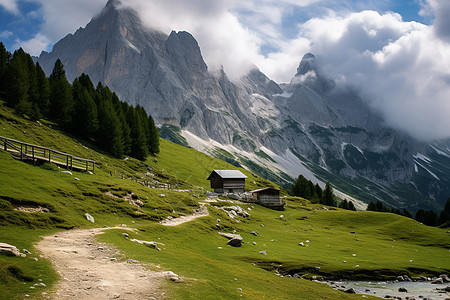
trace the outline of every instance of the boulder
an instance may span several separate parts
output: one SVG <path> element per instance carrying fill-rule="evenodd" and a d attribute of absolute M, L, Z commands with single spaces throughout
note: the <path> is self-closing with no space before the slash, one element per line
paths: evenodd
<path fill-rule="evenodd" d="M 398 292 L 403 292 L 407 293 L 408 292 L 407 289 L 403 287 L 399 287 L 398 290 Z"/>
<path fill-rule="evenodd" d="M 443 284 L 444 282 L 443 278 L 438 278 L 434 280 L 430 283 L 435 284 Z"/>
<path fill-rule="evenodd" d="M 95 223 L 95 219 L 88 213 L 84 213 L 86 214 L 84 215 L 87 220 L 93 223 Z"/>
<path fill-rule="evenodd" d="M 259 235 L 258 232 L 254 231 L 252 231 L 251 234 L 255 236 L 258 236 Z"/>
<path fill-rule="evenodd" d="M 267 255 L 266 251 L 259 251 L 258 253 L 263 255 Z"/>
<path fill-rule="evenodd" d="M 352 294 L 356 294 L 355 290 L 353 288 L 349 288 L 349 289 L 343 291 L 346 293 Z"/>
<path fill-rule="evenodd" d="M 442 278 L 444 283 L 450 283 L 450 278 L 445 274 L 443 274 L 438 277 L 441 278 Z"/>
<path fill-rule="evenodd" d="M 26 255 L 21 253 L 18 248 L 12 245 L 4 243 L 0 243 L 0 253 L 5 253 L 6 255 L 13 256 L 26 257 Z"/>
<path fill-rule="evenodd" d="M 243 239 L 239 234 L 229 233 L 218 232 L 218 234 L 225 237 L 229 239 L 239 239 L 243 240 Z"/>
<path fill-rule="evenodd" d="M 241 239 L 237 238 L 232 238 L 234 239 L 230 239 L 227 243 L 227 245 L 234 247 L 240 247 L 242 244 L 242 237 Z"/>

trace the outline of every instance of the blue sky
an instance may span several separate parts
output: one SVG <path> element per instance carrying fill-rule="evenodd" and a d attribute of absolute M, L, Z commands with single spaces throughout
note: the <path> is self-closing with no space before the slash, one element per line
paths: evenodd
<path fill-rule="evenodd" d="M 89 19 L 99 12 L 102 7 L 106 4 L 106 0 L 94 0 L 84 9 L 78 10 L 80 15 L 73 14 L 70 18 L 75 20 L 65 25 L 64 18 L 52 25 L 58 27 L 51 30 L 46 30 L 45 25 L 47 19 L 44 0 L 0 0 L 0 39 L 9 51 L 13 51 L 21 46 L 36 55 L 43 50 L 49 51 L 54 43 L 69 33 L 73 33 L 78 27 L 84 27 Z M 297 24 L 302 23 L 311 18 L 323 16 L 329 10 L 348 11 L 376 10 L 381 13 L 388 11 L 393 11 L 399 13 L 405 21 L 415 21 L 427 24 L 430 22 L 430 18 L 418 15 L 421 9 L 420 0 L 397 0 L 393 1 L 383 0 L 381 1 L 319 1 L 306 6 L 291 5 L 283 17 L 282 23 L 279 29 L 286 38 L 293 38 L 297 32 Z M 240 9 L 239 4 L 231 8 L 244 26 L 257 30 L 249 19 L 255 18 L 264 18 L 264 12 L 259 12 L 251 8 L 245 9 Z M 64 6 L 60 6 L 61 11 L 56 10 L 51 13 L 64 15 L 68 13 Z M 262 49 L 263 53 L 274 49 L 270 44 L 265 44 Z M 78 5 L 84 5 L 81 0 Z M 70 3 L 66 8 L 72 7 Z M 29 41 L 35 39 L 34 43 Z M 62 3 L 70 1 L 62 1 Z"/>
<path fill-rule="evenodd" d="M 450 17 L 450 0 L 205 0 L 120 0 L 122 6 L 130 7 L 136 10 L 145 26 L 166 32 L 184 30 L 189 31 L 198 41 L 204 58 L 210 70 L 215 71 L 223 67 L 229 77 L 235 80 L 256 66 L 270 78 L 280 83 L 290 81 L 303 55 L 310 52 L 315 54 L 323 70 L 339 84 L 355 86 L 368 104 L 382 113 L 387 123 L 409 133 L 416 138 L 426 140 L 450 138 Z M 87 24 L 94 16 L 99 15 L 107 0 L 0 0 L 0 39 L 10 52 L 20 47 L 33 55 L 39 55 L 42 50 L 49 51 L 57 41 Z M 317 76 L 313 73 L 306 76 Z"/>

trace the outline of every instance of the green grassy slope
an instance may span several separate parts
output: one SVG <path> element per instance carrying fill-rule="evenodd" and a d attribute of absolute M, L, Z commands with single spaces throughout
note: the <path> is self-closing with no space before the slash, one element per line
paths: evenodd
<path fill-rule="evenodd" d="M 88 142 L 82 143 L 48 126 L 19 118 L 0 104 L 0 135 L 48 147 L 98 161 L 99 165 L 94 174 L 79 172 L 64 174 L 54 165 L 35 166 L 13 159 L 9 154 L 0 149 L 0 241 L 31 251 L 27 257 L 10 257 L 0 254 L 0 289 L 5 299 L 22 299 L 25 293 L 37 299 L 41 293 L 51 290 L 58 277 L 48 261 L 41 259 L 33 246 L 44 235 L 76 227 L 82 228 L 110 226 L 123 223 L 141 230 L 133 236 L 145 240 L 157 240 L 166 244 L 161 252 L 125 240 L 118 229 L 109 231 L 99 238 L 113 244 L 129 257 L 173 271 L 187 279 L 182 283 L 167 282 L 167 294 L 170 298 L 181 299 L 192 298 L 213 299 L 241 297 L 251 299 L 260 298 L 355 299 L 362 297 L 335 291 L 325 285 L 310 281 L 276 276 L 275 272 L 313 276 L 366 277 L 407 273 L 412 274 L 436 274 L 450 271 L 448 252 L 450 245 L 448 234 L 442 229 L 424 226 L 412 220 L 390 214 L 329 210 L 299 198 L 291 198 L 285 211 L 274 211 L 258 206 L 252 208 L 247 204 L 239 204 L 250 213 L 251 217 L 238 223 L 228 217 L 218 204 L 209 207 L 211 215 L 176 227 L 164 227 L 156 222 L 167 217 L 192 213 L 204 199 L 209 183 L 206 179 L 212 169 L 236 169 L 232 165 L 161 139 L 161 154 L 141 162 L 134 159 L 114 159 L 91 148 Z M 245 243 L 241 248 L 226 247 L 226 239 L 217 234 L 218 230 L 228 232 L 235 230 L 243 236 Z M 252 189 L 273 184 L 242 169 L 248 177 L 247 188 Z M 14 210 L 20 207 L 47 208 L 47 213 L 30 213 Z M 141 208 L 131 205 L 125 198 L 132 196 L 146 204 Z M 174 190 L 143 187 L 139 182 L 155 186 L 170 185 Z M 83 216 L 87 212 L 95 218 L 95 224 L 88 222 Z M 48 286 L 31 289 L 40 279 Z M 298 242 L 310 240 L 308 247 L 300 247 Z M 258 236 L 250 235 L 251 230 L 259 232 Z M 258 254 L 264 249 L 268 255 Z"/>

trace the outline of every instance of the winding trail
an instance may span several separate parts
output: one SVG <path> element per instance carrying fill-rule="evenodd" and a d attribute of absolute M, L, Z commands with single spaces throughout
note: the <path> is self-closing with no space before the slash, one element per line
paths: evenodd
<path fill-rule="evenodd" d="M 90 299 L 160 299 L 165 298 L 162 287 L 165 279 L 172 279 L 173 275 L 178 276 L 170 271 L 162 272 L 150 271 L 135 260 L 121 261 L 122 255 L 118 250 L 103 243 L 98 242 L 95 236 L 109 229 L 135 230 L 130 228 L 118 227 L 82 229 L 65 231 L 45 237 L 34 247 L 41 252 L 43 258 L 49 259 L 62 278 L 48 295 L 43 295 L 43 299 Z M 167 226 L 176 226 L 203 216 L 208 216 L 209 212 L 204 203 L 200 203 L 200 208 L 194 214 L 162 221 L 161 224 Z"/>
<path fill-rule="evenodd" d="M 57 283 L 52 292 L 45 296 L 46 299 L 157 299 L 165 298 L 162 288 L 163 278 L 168 276 L 168 272 L 157 272 L 148 270 L 137 262 L 130 260 L 126 262 L 120 261 L 121 255 L 118 250 L 97 241 L 94 235 L 101 234 L 104 230 L 112 228 L 98 228 L 94 229 L 83 229 L 66 231 L 46 237 L 36 245 L 43 257 L 49 259 L 56 270 L 61 276 L 61 280 Z M 127 228 L 113 227 L 123 229 Z"/>
<path fill-rule="evenodd" d="M 183 216 L 177 218 L 165 219 L 159 223 L 165 226 L 176 226 L 193 220 L 201 217 L 208 216 L 209 216 L 209 212 L 207 208 L 205 203 L 200 203 L 200 207 L 194 214 Z"/>

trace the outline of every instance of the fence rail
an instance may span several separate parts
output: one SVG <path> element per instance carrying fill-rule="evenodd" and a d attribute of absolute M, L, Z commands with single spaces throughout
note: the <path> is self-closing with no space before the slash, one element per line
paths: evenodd
<path fill-rule="evenodd" d="M 22 160 L 31 160 L 34 162 L 39 161 L 50 162 L 67 168 L 68 169 L 73 169 L 90 171 L 90 170 L 94 171 L 96 161 L 79 157 L 58 151 L 53 149 L 31 144 L 0 136 L 0 140 L 2 145 L 3 150 L 7 151 L 12 153 Z"/>

